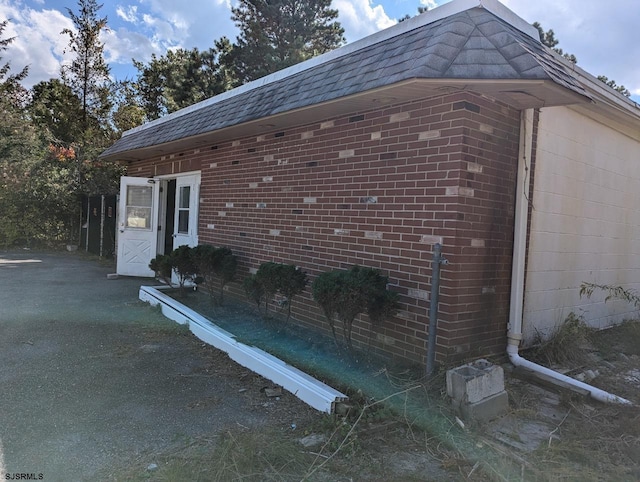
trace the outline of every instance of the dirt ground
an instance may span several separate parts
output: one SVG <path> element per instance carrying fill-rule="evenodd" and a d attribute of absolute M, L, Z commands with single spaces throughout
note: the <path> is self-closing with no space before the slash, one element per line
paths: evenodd
<path fill-rule="evenodd" d="M 585 395 L 580 395 L 534 379 L 518 370 L 507 372 L 506 384 L 510 399 L 510 413 L 482 428 L 478 434 L 519 465 L 525 480 L 640 481 L 640 322 L 634 321 L 601 331 L 593 331 L 580 327 L 571 329 L 572 333 L 559 344 L 553 342 L 525 354 L 531 358 L 560 372 L 628 400 L 630 405 L 600 403 Z"/>
<path fill-rule="evenodd" d="M 287 392 L 269 398 L 264 388 L 274 388 L 270 382 L 244 369 L 137 299 L 138 287 L 150 280 L 130 279 L 106 280 L 114 266 L 75 253 L 0 252 L 0 474 L 16 479 L 21 473 L 48 481 L 89 480 L 201 480 L 436 481 L 457 480 L 594 481 L 599 480 L 640 481 L 640 409 L 595 403 L 591 399 L 537 383 L 504 365 L 510 404 L 509 413 L 487 424 L 461 423 L 447 404 L 442 377 L 429 387 L 430 406 L 412 413 L 405 408 L 388 410 L 365 396 L 360 398 L 347 418 L 325 416 L 313 410 Z M 637 324 L 583 338 L 574 350 L 584 356 L 565 359 L 556 368 L 637 403 L 640 397 L 640 329 Z M 437 430 L 424 430 L 417 418 L 438 420 Z"/>

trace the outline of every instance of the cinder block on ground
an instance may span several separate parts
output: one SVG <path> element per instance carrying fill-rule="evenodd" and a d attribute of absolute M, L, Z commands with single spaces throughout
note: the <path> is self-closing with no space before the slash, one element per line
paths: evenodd
<path fill-rule="evenodd" d="M 508 408 L 508 396 L 504 389 L 504 373 L 502 368 L 482 359 L 448 371 L 446 375 L 447 391 L 455 408 L 459 410 L 464 418 L 485 421 L 503 414 Z"/>
<path fill-rule="evenodd" d="M 493 419 L 505 414 L 508 410 L 508 395 L 506 391 L 499 392 L 500 393 L 493 395 L 478 402 L 472 403 L 464 403 L 460 405 L 459 409 L 462 416 L 465 420 L 473 420 L 481 422 L 485 422 Z"/>
<path fill-rule="evenodd" d="M 476 403 L 486 398 L 504 391 L 504 373 L 502 367 L 493 364 L 485 360 L 481 359 L 463 366 L 447 371 L 446 377 L 447 387 L 447 394 L 455 401 L 462 403 Z"/>

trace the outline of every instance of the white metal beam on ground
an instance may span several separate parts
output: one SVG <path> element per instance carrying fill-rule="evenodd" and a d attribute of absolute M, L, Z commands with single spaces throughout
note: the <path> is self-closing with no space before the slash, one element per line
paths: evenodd
<path fill-rule="evenodd" d="M 188 324 L 191 332 L 201 340 L 227 353 L 232 360 L 281 386 L 312 407 L 322 412 L 334 413 L 336 403 L 347 400 L 347 396 L 296 368 L 286 363 L 261 349 L 243 344 L 236 340 L 234 335 L 222 329 L 196 312 L 163 293 L 159 290 L 167 287 L 160 287 L 140 286 L 139 299 L 149 303 L 153 306 L 160 305 L 164 316 L 180 324 Z"/>

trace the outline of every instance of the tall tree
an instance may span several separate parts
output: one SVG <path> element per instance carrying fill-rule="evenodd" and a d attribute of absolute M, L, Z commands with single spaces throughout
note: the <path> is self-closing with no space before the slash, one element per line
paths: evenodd
<path fill-rule="evenodd" d="M 73 195 L 73 202 L 65 204 L 70 225 L 68 226 L 69 242 L 76 242 L 82 226 L 80 205 L 84 196 L 94 194 L 108 194 L 114 191 L 113 185 L 119 179 L 117 166 L 95 161 L 96 157 L 113 139 L 114 133 L 109 119 L 112 109 L 110 70 L 104 58 L 104 45 L 100 35 L 108 29 L 107 18 L 98 15 L 102 5 L 97 4 L 96 0 L 77 0 L 78 12 L 74 13 L 71 9 L 67 10 L 75 28 L 62 30 L 62 34 L 67 35 L 69 40 L 68 47 L 74 56 L 70 64 L 63 66 L 61 72 L 63 81 L 80 100 L 81 111 L 80 134 L 71 147 L 70 155 L 56 161 L 55 155 L 49 168 L 64 166 L 60 173 L 60 179 L 67 182 L 68 189 Z"/>
<path fill-rule="evenodd" d="M 11 74 L 11 66 L 9 62 L 2 64 L 2 58 L 0 55 L 0 101 L 7 103 L 4 107 L 12 106 L 16 107 L 22 105 L 26 98 L 26 91 L 20 83 L 28 74 L 28 66 L 25 66 L 20 72 Z M 14 41 L 15 37 L 5 38 L 1 38 L 8 24 L 8 20 L 4 20 L 0 22 L 0 54 L 8 49 L 9 45 Z"/>
<path fill-rule="evenodd" d="M 137 89 L 147 118 L 151 120 L 193 104 L 228 90 L 236 84 L 231 76 L 230 70 L 220 59 L 226 56 L 231 48 L 230 42 L 224 37 L 215 42 L 215 47 L 201 52 L 196 48 L 191 50 L 181 49 L 170 51 L 162 56 L 153 55 L 151 61 L 147 64 L 134 60 L 134 65 L 138 70 Z"/>
<path fill-rule="evenodd" d="M 82 120 L 83 116 L 83 110 L 80 98 L 72 91 L 71 87 L 65 84 L 59 79 L 52 79 L 40 82 L 32 88 L 31 99 L 29 105 L 29 109 L 32 120 L 36 126 L 47 132 L 50 140 L 53 144 L 69 147 L 81 138 L 83 130 Z"/>
<path fill-rule="evenodd" d="M 115 107 L 112 117 L 112 121 L 117 135 L 121 134 L 125 131 L 131 129 L 144 123 L 147 117 L 143 105 L 143 101 L 138 89 L 138 85 L 135 81 L 129 80 L 125 80 L 116 83 L 113 88 Z"/>
<path fill-rule="evenodd" d="M 28 188 L 30 177 L 30 171 L 44 155 L 46 144 L 32 124 L 25 108 L 26 91 L 19 82 L 27 76 L 28 71 L 26 67 L 16 73 L 11 73 L 11 66 L 9 62 L 3 64 L 1 54 L 9 48 L 14 38 L 3 38 L 3 34 L 8 24 L 6 20 L 0 22 L 0 220 L 0 245 L 11 245 L 17 240 L 29 239 L 34 236 L 34 230 L 38 228 L 38 224 L 31 221 L 37 213 L 37 208 L 32 201 Z"/>
<path fill-rule="evenodd" d="M 239 0 L 238 6 L 232 8 L 232 18 L 240 30 L 240 34 L 229 58 L 233 64 L 236 76 L 241 83 L 248 82 L 321 54 L 338 47 L 344 43 L 344 30 L 336 19 L 339 11 L 330 8 L 332 0 Z"/>
<path fill-rule="evenodd" d="M 35 134 L 28 120 L 24 107 L 26 95 L 26 91 L 19 82 L 28 75 L 28 66 L 18 72 L 12 74 L 10 62 L 2 63 L 2 52 L 6 51 L 15 38 L 2 38 L 9 21 L 0 21 L 0 160 L 6 167 L 7 163 L 15 164 L 21 162 L 25 156 L 29 156 Z"/>
<path fill-rule="evenodd" d="M 80 99 L 82 108 L 82 130 L 85 135 L 91 132 L 95 136 L 96 132 L 104 128 L 108 114 L 111 109 L 109 67 L 104 60 L 104 45 L 100 38 L 100 33 L 107 29 L 107 17 L 99 18 L 97 13 L 103 6 L 97 4 L 95 0 L 78 0 L 79 14 L 74 13 L 71 9 L 66 9 L 76 29 L 63 29 L 62 34 L 68 35 L 69 39 L 68 47 L 75 55 L 70 65 L 63 66 L 61 74 L 63 80 Z"/>

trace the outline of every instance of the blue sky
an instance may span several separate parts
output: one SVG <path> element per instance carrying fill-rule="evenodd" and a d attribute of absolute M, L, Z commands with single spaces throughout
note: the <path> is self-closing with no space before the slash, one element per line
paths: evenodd
<path fill-rule="evenodd" d="M 501 0 L 505 5 L 528 22 L 540 21 L 545 29 L 553 28 L 562 48 L 576 55 L 580 66 L 594 75 L 605 75 L 632 90 L 634 100 L 640 103 L 640 46 L 638 30 L 640 21 L 640 0 L 610 0 L 605 4 L 600 0 Z M 232 21 L 230 9 L 236 0 L 104 0 L 100 13 L 107 16 L 110 29 L 104 37 L 106 57 L 116 78 L 135 77 L 137 71 L 132 65 L 132 59 L 148 61 L 153 53 L 160 55 L 173 48 L 207 48 L 223 35 L 235 40 L 237 30 Z M 30 75 L 25 84 L 29 86 L 58 75 L 67 41 L 60 33 L 65 28 L 71 28 L 72 24 L 67 14 L 67 7 L 77 11 L 76 0 L 0 0 L 0 18 L 12 20 L 4 35 L 17 37 L 9 50 L 1 55 L 17 70 L 26 65 L 30 65 Z M 339 21 L 345 29 L 347 41 L 351 42 L 392 25 L 405 14 L 415 14 L 420 4 L 432 8 L 451 0 L 333 0 L 333 7 L 340 11 Z"/>

